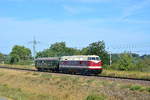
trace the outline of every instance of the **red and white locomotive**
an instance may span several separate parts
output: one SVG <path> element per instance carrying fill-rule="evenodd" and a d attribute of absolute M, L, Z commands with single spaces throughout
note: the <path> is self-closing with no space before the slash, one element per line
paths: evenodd
<path fill-rule="evenodd" d="M 101 73 L 102 69 L 102 62 L 99 57 L 100 56 L 92 55 L 79 55 L 75 56 L 65 56 L 61 57 L 59 67 L 60 70 L 64 72 L 65 71 L 70 72 L 72 72 L 79 73 L 77 72 L 82 73 L 88 73 L 86 74 L 91 73 L 96 74 Z"/>
<path fill-rule="evenodd" d="M 99 57 L 100 56 L 92 55 L 77 55 L 75 56 L 63 56 L 59 58 L 54 57 L 46 58 L 39 58 L 35 60 L 35 66 L 38 70 L 43 71 L 41 70 L 47 71 L 49 70 L 54 71 L 66 73 L 76 73 L 93 74 L 98 74 L 102 72 L 102 62 Z"/>

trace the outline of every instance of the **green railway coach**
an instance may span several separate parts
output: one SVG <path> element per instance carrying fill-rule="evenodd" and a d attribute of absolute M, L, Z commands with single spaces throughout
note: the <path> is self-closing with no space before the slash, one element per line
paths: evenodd
<path fill-rule="evenodd" d="M 48 58 L 39 58 L 35 60 L 35 67 L 40 71 L 45 71 L 43 70 L 48 71 L 46 70 L 54 71 L 58 71 L 59 69 L 59 62 L 60 58 L 56 57 L 50 57 Z"/>

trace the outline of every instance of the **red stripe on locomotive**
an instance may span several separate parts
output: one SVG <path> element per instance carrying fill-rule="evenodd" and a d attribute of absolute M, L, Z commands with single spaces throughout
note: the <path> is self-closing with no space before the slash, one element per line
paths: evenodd
<path fill-rule="evenodd" d="M 97 62 L 93 61 L 88 61 L 88 66 L 102 66 L 102 62 L 101 61 Z"/>

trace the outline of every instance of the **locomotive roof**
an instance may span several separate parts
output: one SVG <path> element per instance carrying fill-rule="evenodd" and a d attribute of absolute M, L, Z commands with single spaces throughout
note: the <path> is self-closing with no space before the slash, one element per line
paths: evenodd
<path fill-rule="evenodd" d="M 35 60 L 59 60 L 61 58 L 57 57 L 46 57 L 42 58 L 38 58 Z"/>
<path fill-rule="evenodd" d="M 74 55 L 72 56 L 62 56 L 65 57 L 100 57 L 96 55 Z"/>
<path fill-rule="evenodd" d="M 87 60 L 89 56 L 90 57 L 100 57 L 96 55 L 76 55 L 74 56 L 65 56 L 61 57 L 61 60 Z"/>

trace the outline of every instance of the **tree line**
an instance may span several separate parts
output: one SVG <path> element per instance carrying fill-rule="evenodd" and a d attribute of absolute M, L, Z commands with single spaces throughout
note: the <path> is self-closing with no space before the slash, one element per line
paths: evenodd
<path fill-rule="evenodd" d="M 105 45 L 104 41 L 97 41 L 99 42 L 95 42 L 90 44 L 86 47 L 81 49 L 82 50 L 78 49 L 69 47 L 68 48 L 65 42 L 57 42 L 51 45 L 50 46 L 49 48 L 42 50 L 44 51 L 37 52 L 36 57 L 36 58 L 47 57 L 59 57 L 63 56 L 80 55 L 96 55 L 100 56 L 101 60 L 105 63 L 103 64 L 108 64 L 108 53 L 105 49 Z M 32 61 L 33 63 L 33 59 L 32 54 L 30 49 L 23 46 L 15 45 L 12 49 L 10 53 L 7 57 L 4 57 L 4 55 L 0 53 L 0 59 L 5 59 L 5 63 L 12 64 L 24 64 Z"/>
<path fill-rule="evenodd" d="M 126 71 L 130 70 L 145 71 L 149 71 L 150 73 L 150 55 L 146 55 L 140 56 L 138 54 L 126 52 L 119 54 L 112 54 L 112 62 L 113 62 L 111 66 L 109 66 L 109 55 L 107 51 L 106 52 L 105 42 L 103 41 L 98 41 L 90 44 L 86 47 L 81 49 L 79 49 L 68 47 L 67 46 L 65 42 L 57 42 L 51 45 L 50 46 L 49 48 L 42 50 L 44 51 L 37 52 L 36 57 L 36 58 L 47 57 L 59 57 L 63 56 L 80 55 L 98 55 L 101 59 L 103 63 L 104 68 L 110 69 L 121 70 L 126 70 Z M 34 62 L 34 58 L 33 60 L 32 54 L 30 49 L 23 46 L 15 45 L 7 56 L 1 53 L 0 54 L 0 63 L 15 64 L 27 65 L 35 63 Z"/>

